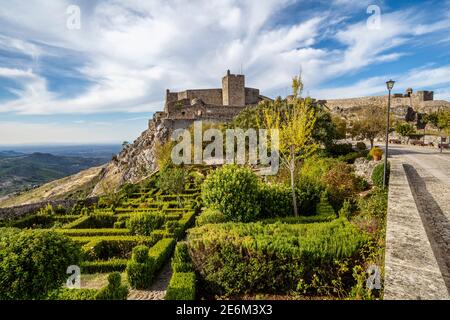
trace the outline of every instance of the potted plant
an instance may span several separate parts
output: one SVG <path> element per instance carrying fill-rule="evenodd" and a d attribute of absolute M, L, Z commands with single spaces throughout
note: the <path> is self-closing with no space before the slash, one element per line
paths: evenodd
<path fill-rule="evenodd" d="M 375 147 L 370 150 L 369 155 L 372 156 L 372 157 L 374 161 L 378 161 L 381 160 L 382 156 L 384 152 L 379 147 Z"/>

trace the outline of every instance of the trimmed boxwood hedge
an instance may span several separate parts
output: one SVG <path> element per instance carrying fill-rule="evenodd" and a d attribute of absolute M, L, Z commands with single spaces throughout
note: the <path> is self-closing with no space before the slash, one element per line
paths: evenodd
<path fill-rule="evenodd" d="M 126 268 L 127 263 L 127 259 L 118 259 L 114 258 L 107 261 L 83 261 L 81 264 L 81 272 L 86 274 L 105 273 L 118 271 L 119 272 L 123 272 Z"/>
<path fill-rule="evenodd" d="M 191 272 L 185 273 L 179 272 L 175 272 L 172 277 L 167 288 L 165 300 L 195 300 L 196 294 L 196 280 L 195 273 Z"/>
<path fill-rule="evenodd" d="M 103 228 L 99 229 L 55 229 L 55 231 L 64 234 L 64 235 L 81 237 L 82 236 L 90 236 L 88 237 L 97 236 L 104 236 L 125 235 L 130 235 L 130 231 L 127 229 L 120 229 Z"/>
<path fill-rule="evenodd" d="M 171 255 L 175 242 L 175 240 L 171 238 L 167 238 L 159 241 L 150 249 L 145 246 L 138 246 L 133 248 L 132 259 L 127 262 L 126 271 L 129 284 L 133 288 L 140 289 L 144 289 L 149 287 L 156 274 Z"/>
<path fill-rule="evenodd" d="M 154 237 L 122 236 L 109 237 L 102 236 L 98 237 L 81 237 L 91 240 L 84 244 L 82 248 L 84 253 L 85 259 L 90 260 L 106 260 L 112 258 L 127 258 L 133 247 L 137 245 L 146 245 L 150 246 L 157 242 Z M 80 236 L 76 238 L 72 238 L 79 240 Z"/>

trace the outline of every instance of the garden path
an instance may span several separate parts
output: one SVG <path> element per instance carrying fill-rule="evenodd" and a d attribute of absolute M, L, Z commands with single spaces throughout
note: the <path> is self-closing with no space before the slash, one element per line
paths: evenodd
<path fill-rule="evenodd" d="M 390 153 L 394 166 L 401 165 L 405 173 L 412 197 L 409 201 L 414 203 L 406 203 L 404 200 L 408 198 L 399 194 L 395 197 L 390 197 L 390 201 L 399 202 L 395 204 L 390 203 L 390 207 L 402 207 L 406 219 L 401 223 L 404 227 L 414 220 L 413 216 L 408 216 L 414 211 L 408 211 L 409 207 L 414 204 L 420 217 L 420 221 L 428 239 L 431 249 L 443 279 L 448 292 L 450 293 L 450 152 L 446 151 L 442 153 L 435 149 L 425 147 L 399 146 L 390 146 Z M 409 229 L 405 231 L 404 246 L 409 248 L 408 252 L 397 251 L 396 257 L 403 254 L 411 256 L 406 260 L 425 263 L 425 248 L 416 248 L 420 244 L 425 242 L 414 242 L 415 238 L 410 236 L 415 233 L 414 226 L 411 225 Z M 401 242 L 402 234 L 397 233 L 397 243 Z M 418 257 L 412 257 L 414 252 L 418 253 Z M 402 213 L 398 213 L 396 218 L 401 217 Z M 419 267 L 414 262 L 410 267 L 414 266 Z M 426 282 L 431 279 L 420 279 Z M 421 270 L 415 270 L 417 275 Z"/>

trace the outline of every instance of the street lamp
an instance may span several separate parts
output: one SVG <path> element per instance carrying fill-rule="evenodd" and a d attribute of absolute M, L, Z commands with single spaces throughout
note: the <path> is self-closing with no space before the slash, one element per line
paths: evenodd
<path fill-rule="evenodd" d="M 384 165 L 383 186 L 385 188 L 387 184 L 387 168 L 388 148 L 388 143 L 390 124 L 390 113 L 391 95 L 391 91 L 394 87 L 395 81 L 391 80 L 390 80 L 386 82 L 387 88 L 389 92 L 388 98 L 387 119 L 386 131 L 385 152 Z"/>

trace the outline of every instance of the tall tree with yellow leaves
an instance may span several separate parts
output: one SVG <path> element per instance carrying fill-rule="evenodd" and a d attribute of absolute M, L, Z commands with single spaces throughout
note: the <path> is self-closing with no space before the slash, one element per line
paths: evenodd
<path fill-rule="evenodd" d="M 298 208 L 295 190 L 295 175 L 298 164 L 317 150 L 318 145 L 313 139 L 313 132 L 316 120 L 315 112 L 311 105 L 311 101 L 309 98 L 305 99 L 300 98 L 299 95 L 303 86 L 300 77 L 296 77 L 293 81 L 293 88 L 294 94 L 290 105 L 283 110 L 274 106 L 269 106 L 265 109 L 262 123 L 258 123 L 259 128 L 274 129 L 278 130 L 279 136 L 279 147 L 280 163 L 288 169 L 290 173 L 290 177 L 294 215 L 298 217 Z"/>

